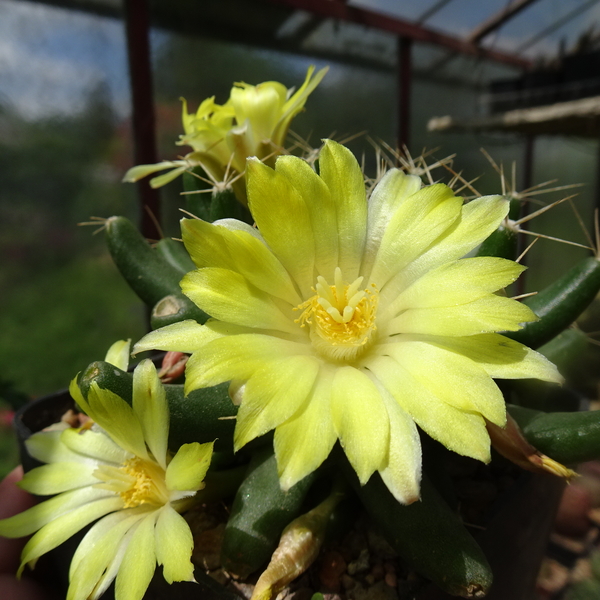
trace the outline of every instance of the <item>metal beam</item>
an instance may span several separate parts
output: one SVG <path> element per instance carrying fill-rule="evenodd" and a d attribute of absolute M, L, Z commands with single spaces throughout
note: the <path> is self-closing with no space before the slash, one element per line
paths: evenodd
<path fill-rule="evenodd" d="M 459 53 L 476 56 L 482 58 L 524 69 L 532 68 L 532 62 L 517 55 L 491 49 L 482 48 L 468 41 L 433 30 L 399 18 L 386 15 L 366 9 L 347 5 L 337 1 L 311 0 L 269 0 L 270 2 L 282 5 L 336 19 L 355 23 L 392 33 L 398 36 L 408 38 L 418 42 L 441 46 Z"/>
<path fill-rule="evenodd" d="M 502 10 L 498 12 L 475 28 L 467 38 L 470 43 L 478 43 L 485 37 L 497 29 L 520 12 L 538 0 L 514 0 Z"/>
<path fill-rule="evenodd" d="M 412 42 L 411 38 L 401 37 L 397 40 L 398 48 L 397 70 L 398 76 L 398 122 L 397 145 L 401 152 L 404 147 L 409 147 L 410 141 L 411 105 L 412 61 Z"/>
<path fill-rule="evenodd" d="M 552 33 L 580 14 L 586 11 L 594 5 L 598 3 L 599 0 L 589 0 L 581 4 L 566 14 L 546 28 L 525 42 L 517 48 L 517 52 L 520 53 L 527 49 L 548 35 Z"/>
<path fill-rule="evenodd" d="M 416 20 L 416 24 L 421 25 L 424 23 L 440 10 L 443 8 L 453 0 L 439 0 L 435 4 L 428 9 Z"/>
<path fill-rule="evenodd" d="M 132 99 L 132 116 L 134 151 L 134 164 L 150 164 L 158 162 L 156 148 L 155 119 L 153 97 L 152 71 L 150 60 L 149 27 L 149 14 L 147 0 L 125 0 L 124 5 L 128 58 Z M 144 236 L 151 239 L 160 239 L 160 234 L 151 215 L 160 222 L 160 202 L 158 190 L 152 189 L 146 178 L 136 183 L 141 207 L 141 230 Z"/>

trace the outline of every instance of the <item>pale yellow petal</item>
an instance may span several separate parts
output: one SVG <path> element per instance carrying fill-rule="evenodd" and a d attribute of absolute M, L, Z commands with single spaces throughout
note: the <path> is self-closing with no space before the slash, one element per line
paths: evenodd
<path fill-rule="evenodd" d="M 44 465 L 36 468 L 26 473 L 20 483 L 20 487 L 36 495 L 45 496 L 52 495 L 79 488 L 96 483 L 97 481 L 93 474 L 96 468 L 96 463 L 91 461 L 87 463 L 62 462 Z"/>
<path fill-rule="evenodd" d="M 437 238 L 452 227 L 461 216 L 462 198 L 456 197 L 450 188 L 442 184 L 437 184 L 423 188 L 409 197 L 397 207 L 386 228 L 374 258 L 370 281 L 376 285 L 379 290 L 383 290 L 388 281 L 428 249 Z"/>
<path fill-rule="evenodd" d="M 194 320 L 190 319 L 172 324 L 153 331 L 147 334 L 138 342 L 134 345 L 133 354 L 151 350 L 177 351 L 180 352 L 194 352 L 198 350 L 209 341 L 221 336 L 213 331 L 208 325 L 201 325 Z"/>
<path fill-rule="evenodd" d="M 506 421 L 506 413 L 504 397 L 485 369 L 479 364 L 463 355 L 452 352 L 423 341 L 404 341 L 402 335 L 400 341 L 383 345 L 377 348 L 378 353 L 390 356 L 399 363 L 422 385 L 437 398 L 461 410 L 479 413 L 489 421 L 503 427 Z"/>
<path fill-rule="evenodd" d="M 494 257 L 477 257 L 468 258 L 445 264 L 425 274 L 400 294 L 391 304 L 387 312 L 393 314 L 408 308 L 425 308 L 448 307 L 474 301 L 509 285 L 524 271 L 524 267 L 512 261 Z"/>
<path fill-rule="evenodd" d="M 62 435 L 70 429 L 60 430 L 42 431 L 35 433 L 25 441 L 28 453 L 34 458 L 44 463 L 67 462 L 81 461 L 82 462 L 88 462 L 87 458 L 73 451 L 62 443 Z"/>
<path fill-rule="evenodd" d="M 142 458 L 147 458 L 147 451 L 141 424 L 132 407 L 124 400 L 109 390 L 99 388 L 97 383 L 93 382 L 88 392 L 89 416 L 101 427 L 105 430 L 114 442 L 127 451 Z"/>
<path fill-rule="evenodd" d="M 115 580 L 115 600 L 142 600 L 155 571 L 156 567 L 155 538 L 155 524 L 159 511 L 155 511 L 147 516 L 138 523 L 126 549 Z"/>
<path fill-rule="evenodd" d="M 107 352 L 105 359 L 106 362 L 111 364 L 122 370 L 126 371 L 128 367 L 129 362 L 131 339 L 126 340 L 121 340 L 113 343 Z"/>
<path fill-rule="evenodd" d="M 196 491 L 203 488 L 203 481 L 211 462 L 213 449 L 213 442 L 201 444 L 194 441 L 194 443 L 184 444 L 180 447 L 166 469 L 165 479 L 168 490 L 187 491 Z"/>
<path fill-rule="evenodd" d="M 287 177 L 268 167 L 256 159 L 249 159 L 246 166 L 248 197 L 250 209 L 260 232 L 268 245 L 298 285 L 301 294 L 306 298 L 314 283 L 315 243 L 309 212 L 304 199 Z"/>
<path fill-rule="evenodd" d="M 305 161 L 292 156 L 280 156 L 276 164 L 276 171 L 285 176 L 301 195 L 307 205 L 311 226 L 314 233 L 316 274 L 331 280 L 338 265 L 338 233 L 336 207 L 326 184 Z"/>
<path fill-rule="evenodd" d="M 331 140 L 326 140 L 319 156 L 319 169 L 320 175 L 330 192 L 332 204 L 336 207 L 339 251 L 338 265 L 341 269 L 345 279 L 351 282 L 359 276 L 360 265 L 365 245 L 367 222 L 367 207 L 365 187 L 363 175 L 359 165 L 352 153 L 346 148 Z"/>
<path fill-rule="evenodd" d="M 481 197 L 476 199 L 463 206 L 460 217 L 450 229 L 420 256 L 415 259 L 398 278 L 402 280 L 403 288 L 426 272 L 438 266 L 461 258 L 476 247 L 496 230 L 508 213 L 510 204 L 506 197 L 496 195 Z"/>
<path fill-rule="evenodd" d="M 196 304 L 203 310 L 215 318 L 230 323 L 255 328 L 269 329 L 296 334 L 299 328 L 293 321 L 294 315 L 291 305 L 287 305 L 285 314 L 272 296 L 258 289 L 244 277 L 236 272 L 220 268 L 205 268 L 186 274 L 181 282 L 182 291 Z"/>
<path fill-rule="evenodd" d="M 412 418 L 395 400 L 387 390 L 377 379 L 373 378 L 384 403 L 388 415 L 390 427 L 389 444 L 389 449 L 386 466 L 379 470 L 382 479 L 394 497 L 402 504 L 409 504 L 419 499 L 420 491 L 421 469 L 421 443 L 417 428 Z"/>
<path fill-rule="evenodd" d="M 187 249 L 198 268 L 209 267 L 223 268 L 237 272 L 248 280 L 252 285 L 265 292 L 296 306 L 300 303 L 301 299 L 294 287 L 289 274 L 265 243 L 249 232 L 239 229 L 233 230 L 228 226 L 219 226 L 220 222 L 210 224 L 198 219 L 183 219 L 181 222 L 182 236 Z"/>
<path fill-rule="evenodd" d="M 420 336 L 415 338 L 434 344 L 465 356 L 481 365 L 490 377 L 505 379 L 513 379 L 534 378 L 549 382 L 562 383 L 563 379 L 554 364 L 541 354 L 517 342 L 499 334 L 491 333 L 466 337 L 445 338 L 433 336 Z"/>
<path fill-rule="evenodd" d="M 483 417 L 477 414 L 460 410 L 440 400 L 415 380 L 413 376 L 396 361 L 389 356 L 380 356 L 365 361 L 367 367 L 382 383 L 400 405 L 428 435 L 454 452 L 486 462 L 490 461 L 490 442 Z"/>
<path fill-rule="evenodd" d="M 67 600 L 87 600 L 95 590 L 108 566 L 113 560 L 123 538 L 131 527 L 147 514 L 148 506 L 119 511 L 106 516 L 92 526 L 78 546 L 72 559 L 69 571 L 69 586 L 67 594 Z"/>
<path fill-rule="evenodd" d="M 312 77 L 315 67 L 311 65 L 307 71 L 307 74 L 304 82 L 300 87 L 285 103 L 282 108 L 282 117 L 273 131 L 272 138 L 277 145 L 283 145 L 287 131 L 291 121 L 302 109 L 308 97 L 318 85 L 327 72 L 329 67 L 326 67 L 320 70 Z"/>
<path fill-rule="evenodd" d="M 337 438 L 333 425 L 331 415 L 331 389 L 335 369 L 324 367 L 316 381 L 308 401 L 302 410 L 276 429 L 274 439 L 275 451 L 282 490 L 287 490 L 317 468 L 328 456 Z"/>
<path fill-rule="evenodd" d="M 233 446 L 236 451 L 253 439 L 273 429 L 290 418 L 302 407 L 308 396 L 319 373 L 319 360 L 310 356 L 293 356 L 271 362 L 254 372 L 247 382 L 242 403 L 238 412 Z"/>
<path fill-rule="evenodd" d="M 375 385 L 366 374 L 353 367 L 343 366 L 337 369 L 333 383 L 331 409 L 333 424 L 342 446 L 362 485 L 366 483 L 374 471 L 386 468 L 389 446 L 389 418 L 380 393 Z"/>
<path fill-rule="evenodd" d="M 163 469 L 167 467 L 166 462 L 169 428 L 169 410 L 165 390 L 159 379 L 153 362 L 149 359 L 144 359 L 135 369 L 133 375 L 133 391 L 132 408 L 141 426 L 144 439 L 154 458 Z"/>
<path fill-rule="evenodd" d="M 172 181 L 181 175 L 192 166 L 188 164 L 184 161 L 175 161 L 178 162 L 185 162 L 184 166 L 182 166 L 173 169 L 161 175 L 155 177 L 151 179 L 149 183 L 151 188 L 156 189 L 163 186 Z"/>
<path fill-rule="evenodd" d="M 123 182 L 136 182 L 150 174 L 170 168 L 178 172 L 173 177 L 177 176 L 181 170 L 185 170 L 186 167 L 181 168 L 181 164 L 185 164 L 184 161 L 164 161 L 154 164 L 137 165 L 131 168 L 127 171 L 123 178 Z"/>
<path fill-rule="evenodd" d="M 311 353 L 310 345 L 293 342 L 272 336 L 261 334 L 241 334 L 221 338 L 212 341 L 199 353 L 193 355 L 189 360 L 186 367 L 186 393 L 194 389 L 211 386 L 234 379 L 247 380 L 257 370 L 276 360 L 287 357 L 299 355 L 307 355 Z"/>
<path fill-rule="evenodd" d="M 190 528 L 185 519 L 174 510 L 170 505 L 166 505 L 160 512 L 156 523 L 155 538 L 156 557 L 158 564 L 163 566 L 163 576 L 169 585 L 175 581 L 194 581 L 194 567 L 191 561 L 191 556 L 194 543 Z"/>
<path fill-rule="evenodd" d="M 242 125 L 247 119 L 257 140 L 269 139 L 278 120 L 285 100 L 286 88 L 279 82 L 265 82 L 256 86 L 244 84 L 237 84 L 232 88 L 230 97 L 234 108 L 237 123 Z"/>
<path fill-rule="evenodd" d="M 35 560 L 64 542 L 84 527 L 104 515 L 121 508 L 123 504 L 121 498 L 112 496 L 97 500 L 78 507 L 67 513 L 53 519 L 36 533 L 28 542 L 24 548 L 21 557 L 20 574 L 26 564 Z"/>
<path fill-rule="evenodd" d="M 502 331 L 515 331 L 520 329 L 522 323 L 536 321 L 537 317 L 527 306 L 517 301 L 505 297 L 494 295 L 488 295 L 478 300 L 462 305 L 440 308 L 419 308 L 409 309 L 381 326 L 381 333 L 386 336 L 402 333 L 409 333 L 448 336 L 467 336 L 484 333 Z"/>
<path fill-rule="evenodd" d="M 368 203 L 368 216 L 366 245 L 361 268 L 361 275 L 368 279 L 388 224 L 399 206 L 410 196 L 421 189 L 421 179 L 416 176 L 406 174 L 398 169 L 390 169 L 376 186 L 371 194 Z"/>
<path fill-rule="evenodd" d="M 78 455 L 84 457 L 88 457 L 95 461 L 100 461 L 106 463 L 121 464 L 134 455 L 128 452 L 115 443 L 106 433 L 98 431 L 86 430 L 79 430 L 70 428 L 62 432 L 60 440 L 62 444 Z"/>
<path fill-rule="evenodd" d="M 105 498 L 114 495 L 110 492 L 90 487 L 86 487 L 60 494 L 32 507 L 25 511 L 0 521 L 0 536 L 15 538 L 26 536 L 41 528 L 57 518 L 79 507 Z"/>

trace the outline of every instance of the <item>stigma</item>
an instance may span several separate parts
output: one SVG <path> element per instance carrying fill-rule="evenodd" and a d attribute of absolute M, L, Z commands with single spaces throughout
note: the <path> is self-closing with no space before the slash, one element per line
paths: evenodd
<path fill-rule="evenodd" d="M 364 277 L 359 277 L 349 284 L 344 281 L 341 269 L 337 267 L 334 274 L 334 284 L 330 285 L 324 277 L 319 276 L 313 290 L 316 294 L 298 306 L 295 310 L 303 310 L 296 322 L 302 327 L 309 326 L 312 344 L 320 354 L 329 359 L 347 362 L 353 360 L 363 353 L 373 340 L 373 334 L 376 329 L 376 317 L 378 298 L 378 291 L 373 284 L 370 289 L 361 289 Z"/>

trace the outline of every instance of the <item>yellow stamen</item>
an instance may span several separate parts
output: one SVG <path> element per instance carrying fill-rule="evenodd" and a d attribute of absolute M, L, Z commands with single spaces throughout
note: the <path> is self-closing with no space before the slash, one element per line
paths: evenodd
<path fill-rule="evenodd" d="M 166 504 L 170 499 L 164 482 L 165 478 L 164 470 L 157 464 L 152 461 L 144 460 L 138 457 L 126 460 L 121 467 L 114 467 L 106 465 L 101 465 L 95 470 L 94 476 L 105 483 L 95 484 L 98 488 L 110 490 L 120 495 L 124 502 L 124 508 L 131 508 L 146 503 L 160 506 Z"/>
<path fill-rule="evenodd" d="M 314 291 L 315 295 L 295 308 L 303 312 L 296 321 L 302 327 L 309 325 L 311 329 L 311 339 L 316 349 L 327 357 L 336 360 L 352 360 L 363 352 L 372 340 L 372 335 L 376 328 L 375 324 L 378 298 L 377 288 L 359 290 L 364 277 L 360 277 L 350 284 L 344 284 L 341 269 L 337 266 L 334 276 L 334 285 L 330 286 L 323 276 L 318 277 Z"/>

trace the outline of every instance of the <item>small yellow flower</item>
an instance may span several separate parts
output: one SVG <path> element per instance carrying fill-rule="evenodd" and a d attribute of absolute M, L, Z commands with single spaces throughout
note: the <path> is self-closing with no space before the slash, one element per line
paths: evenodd
<path fill-rule="evenodd" d="M 513 282 L 524 269 L 518 263 L 494 257 L 462 258 L 496 229 L 510 208 L 501 196 L 482 197 L 466 204 L 442 183 L 423 187 L 420 178 L 390 169 L 367 199 L 363 177 L 357 161 L 346 148 L 328 140 L 320 153 L 318 176 L 306 162 L 292 156 L 279 157 L 274 170 L 254 159 L 247 162 L 248 203 L 258 229 L 230 220 L 209 224 L 199 220 L 182 220 L 183 240 L 198 269 L 187 274 L 181 283 L 184 293 L 215 319 L 203 326 L 189 320 L 151 332 L 136 345 L 135 351 L 157 348 L 193 353 L 186 368 L 186 391 L 231 380 L 239 408 L 234 441 L 236 449 L 275 428 L 275 449 L 282 487 L 286 490 L 320 465 L 338 439 L 363 485 L 376 470 L 399 502 L 410 503 L 419 497 L 421 453 L 417 426 L 451 450 L 487 462 L 491 455 L 486 420 L 503 427 L 506 419 L 504 398 L 492 378 L 535 378 L 559 382 L 557 369 L 540 354 L 497 333 L 518 330 L 521 323 L 537 319 L 527 306 L 495 292 Z"/>
<path fill-rule="evenodd" d="M 235 174 L 244 172 L 246 157 L 253 156 L 274 165 L 275 157 L 284 152 L 283 146 L 292 120 L 303 108 L 308 97 L 326 74 L 327 68 L 322 69 L 313 77 L 315 67 L 311 66 L 301 87 L 294 93 L 281 83 L 270 81 L 253 86 L 242 82 L 234 84 L 227 102 L 219 106 L 212 97 L 203 101 L 195 114 L 188 114 L 187 104 L 184 99 L 182 117 L 184 132 L 177 144 L 191 146 L 194 150 L 179 161 L 166 161 L 152 165 L 140 165 L 128 170 L 123 181 L 134 182 L 152 173 L 170 168 L 169 172 L 154 178 L 150 182 L 152 187 L 159 187 L 173 180 L 186 170 L 196 166 L 203 167 L 215 182 L 224 182 L 227 171 L 234 180 Z M 232 184 L 239 199 L 246 204 L 246 193 L 243 179 L 239 179 Z"/>
<path fill-rule="evenodd" d="M 191 559 L 193 540 L 189 527 L 180 513 L 190 505 L 196 492 L 204 487 L 203 480 L 212 457 L 212 444 L 185 444 L 172 458 L 167 449 L 169 416 L 165 393 L 152 363 L 147 360 L 140 363 L 134 371 L 134 389 L 132 406 L 111 392 L 92 384 L 86 402 L 74 381 L 70 389 L 73 398 L 95 423 L 89 428 L 54 428 L 32 435 L 26 443 L 30 455 L 46 464 L 27 473 L 20 484 L 25 490 L 38 495 L 57 495 L 20 514 L 0 521 L 0 535 L 7 537 L 23 537 L 37 531 L 24 548 L 18 573 L 21 574 L 26 564 L 35 565 L 36 560 L 91 523 L 96 521 L 77 548 L 70 566 L 68 600 L 92 600 L 100 597 L 116 577 L 115 592 L 117 600 L 141 600 L 158 564 L 163 566 L 163 574 L 167 582 L 194 580 Z M 112 357 L 122 364 L 124 346 L 114 349 Z"/>

